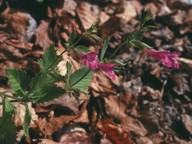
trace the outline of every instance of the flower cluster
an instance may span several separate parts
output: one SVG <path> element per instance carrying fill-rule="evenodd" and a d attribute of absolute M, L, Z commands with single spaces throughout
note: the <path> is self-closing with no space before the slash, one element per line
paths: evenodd
<path fill-rule="evenodd" d="M 113 79 L 113 81 L 116 77 L 116 76 L 113 70 L 117 65 L 112 63 L 103 63 L 99 62 L 97 57 L 98 57 L 96 53 L 94 52 L 90 52 L 86 54 L 80 54 L 80 56 L 83 60 L 84 65 L 90 66 L 88 67 L 92 70 L 98 69 L 102 70 L 107 73 L 107 75 Z"/>
<path fill-rule="evenodd" d="M 175 69 L 179 69 L 179 64 L 177 60 L 177 56 L 178 57 L 182 54 L 178 53 L 172 53 L 169 51 L 164 51 L 160 52 L 153 49 L 145 49 L 145 53 L 146 51 L 150 56 L 159 61 L 163 63 L 166 67 L 171 68 L 171 67 Z"/>

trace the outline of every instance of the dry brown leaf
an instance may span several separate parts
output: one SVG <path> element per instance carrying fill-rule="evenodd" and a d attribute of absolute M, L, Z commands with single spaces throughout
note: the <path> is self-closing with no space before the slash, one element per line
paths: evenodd
<path fill-rule="evenodd" d="M 124 130 L 128 132 L 133 132 L 139 136 L 145 136 L 148 132 L 145 128 L 141 122 L 136 119 L 132 118 L 128 116 L 126 116 L 122 121 L 121 125 L 123 129 Z"/>
<path fill-rule="evenodd" d="M 107 137 L 111 140 L 116 144 L 131 144 L 131 143 L 128 132 L 124 131 L 122 128 L 117 125 L 110 119 L 107 118 L 101 121 L 101 122 L 97 124 L 98 128 L 102 130 L 102 131 L 106 133 Z"/>
<path fill-rule="evenodd" d="M 64 3 L 63 9 L 61 10 L 65 11 L 61 13 L 63 13 L 66 12 L 72 15 L 73 16 L 75 16 L 76 15 L 75 10 L 77 6 L 77 5 L 76 1 L 72 0 L 65 0 Z"/>
<path fill-rule="evenodd" d="M 93 24 L 96 24 L 98 21 L 99 7 L 97 7 L 88 3 L 89 2 L 80 2 L 78 6 L 77 7 L 76 12 L 77 10 L 77 14 L 81 22 L 84 29 L 86 29 L 91 28 L 89 27 Z"/>
<path fill-rule="evenodd" d="M 49 37 L 49 22 L 44 20 L 42 20 L 40 25 L 39 26 L 36 30 L 35 37 L 36 35 L 36 39 L 35 44 L 41 46 L 43 48 L 48 48 L 53 42 Z"/>
<path fill-rule="evenodd" d="M 191 116 L 186 114 L 183 114 L 181 115 L 182 121 L 185 127 L 190 133 L 191 135 L 192 133 L 192 117 Z"/>
<path fill-rule="evenodd" d="M 115 15 L 118 17 L 124 20 L 126 24 L 128 22 L 133 18 L 136 17 L 137 13 L 136 14 L 136 9 L 134 8 L 132 3 L 128 1 L 122 1 L 120 4 L 120 5 L 122 12 Z"/>
<path fill-rule="evenodd" d="M 52 118 L 48 121 L 45 120 L 45 118 L 41 119 L 40 118 L 38 124 L 41 131 L 46 135 L 51 135 L 55 132 L 62 128 L 65 123 L 67 123 L 75 118 L 77 116 L 67 115 L 62 115 L 58 117 L 54 117 Z"/>
<path fill-rule="evenodd" d="M 32 139 L 32 141 L 34 144 L 38 143 L 39 144 L 59 144 L 59 143 L 49 139 Z"/>
<path fill-rule="evenodd" d="M 8 8 L 2 12 L 1 15 L 0 15 L 7 25 L 7 29 L 12 35 L 17 37 L 20 41 L 25 41 L 30 39 L 34 33 L 36 27 L 36 23 L 34 19 L 29 14 L 22 12 L 18 11 Z"/>
<path fill-rule="evenodd" d="M 109 115 L 116 119 L 121 120 L 125 118 L 126 116 L 125 112 L 123 111 L 125 111 L 125 107 L 122 107 L 125 105 L 119 105 L 117 99 L 117 97 L 115 97 L 109 96 L 108 98 L 104 98 L 106 107 L 106 111 L 107 111 Z"/>
<path fill-rule="evenodd" d="M 88 135 L 84 129 L 80 128 L 76 128 L 74 129 L 73 129 L 69 132 L 63 134 L 60 139 L 60 144 L 91 144 L 91 142 Z"/>
<path fill-rule="evenodd" d="M 107 21 L 107 19 L 108 21 L 110 17 L 106 12 L 102 11 L 100 13 L 99 21 L 99 25 L 101 25 Z"/>
<path fill-rule="evenodd" d="M 74 120 L 73 121 L 73 122 L 80 123 L 89 123 L 89 118 L 87 109 L 88 99 L 83 105 L 80 112 L 79 116 Z"/>
<path fill-rule="evenodd" d="M 52 105 L 58 105 L 64 107 L 66 107 L 70 109 L 75 113 L 77 113 L 75 114 L 79 113 L 79 109 L 78 106 L 84 102 L 84 100 L 88 99 L 88 96 L 84 94 L 81 93 L 79 96 L 79 98 L 80 102 L 76 102 L 78 101 L 73 97 L 71 97 L 67 94 L 64 94 L 64 95 L 58 98 L 54 99 L 53 100 L 48 102 L 44 102 L 43 105 L 45 107 Z"/>
<path fill-rule="evenodd" d="M 110 19 L 100 26 L 100 30 L 102 34 L 102 37 L 105 37 L 110 35 L 110 36 L 114 34 L 116 31 L 120 30 L 121 26 L 122 26 L 122 22 L 121 18 L 113 16 L 111 17 L 110 18 Z"/>
<path fill-rule="evenodd" d="M 14 121 L 16 126 L 23 126 L 25 114 L 26 109 L 24 105 L 19 103 L 14 103 L 15 110 L 15 114 Z M 30 126 L 34 126 L 37 121 L 38 117 L 35 112 L 34 108 L 32 108 L 32 103 L 28 103 L 28 107 L 30 112 L 31 112 L 31 119 Z"/>
<path fill-rule="evenodd" d="M 95 96 L 99 94 L 96 93 L 103 92 L 104 92 L 112 94 L 116 94 L 115 90 L 112 87 L 112 85 L 117 85 L 117 87 L 120 83 L 120 78 L 118 77 L 116 77 L 116 80 L 113 80 L 106 75 L 103 71 L 95 71 L 94 76 L 93 74 L 92 80 L 90 84 L 90 87 L 94 90 L 94 94 Z"/>
<path fill-rule="evenodd" d="M 159 10 L 154 3 L 151 2 L 151 3 L 146 4 L 144 8 L 145 9 L 150 9 L 153 16 L 157 16 L 156 15 Z"/>
<path fill-rule="evenodd" d="M 7 41 L 6 42 L 6 43 L 17 48 L 26 49 L 27 50 L 31 50 L 33 45 L 32 43 L 26 42 L 22 42 L 18 40 L 11 39 Z"/>

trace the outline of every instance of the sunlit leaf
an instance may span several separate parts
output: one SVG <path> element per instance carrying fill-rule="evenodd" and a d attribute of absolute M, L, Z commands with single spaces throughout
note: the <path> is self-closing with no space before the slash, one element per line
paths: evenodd
<path fill-rule="evenodd" d="M 100 61 L 103 59 L 108 47 L 109 41 L 109 37 L 105 39 L 103 45 L 102 49 L 101 47 L 100 57 Z"/>
<path fill-rule="evenodd" d="M 100 40 L 101 38 L 95 34 L 90 34 L 89 37 L 93 38 L 95 40 Z"/>
<path fill-rule="evenodd" d="M 26 72 L 23 71 L 18 69 L 6 69 L 7 76 L 9 80 L 11 86 L 13 90 L 16 94 L 20 96 L 24 96 L 25 95 L 25 91 L 29 84 L 30 78 L 26 73 Z"/>
<path fill-rule="evenodd" d="M 90 51 L 88 47 L 81 45 L 79 45 L 77 46 L 73 49 L 79 52 L 84 53 L 84 54 L 89 52 Z"/>
<path fill-rule="evenodd" d="M 89 68 L 88 67 L 84 67 L 81 69 L 76 71 L 71 75 L 70 80 L 70 87 L 73 89 L 77 89 L 82 92 L 84 92 L 85 89 L 89 87 L 88 86 L 91 80 L 92 74 L 93 76 L 93 71 L 89 70 Z"/>
<path fill-rule="evenodd" d="M 54 49 L 54 45 L 51 45 L 46 51 L 44 55 L 38 60 L 38 62 L 41 68 L 41 70 L 45 71 L 46 70 L 54 68 L 56 66 L 58 62 L 56 51 Z"/>
<path fill-rule="evenodd" d="M 131 46 L 141 48 L 145 49 L 143 48 L 153 48 L 151 47 L 145 43 L 138 40 L 133 40 L 130 42 Z"/>

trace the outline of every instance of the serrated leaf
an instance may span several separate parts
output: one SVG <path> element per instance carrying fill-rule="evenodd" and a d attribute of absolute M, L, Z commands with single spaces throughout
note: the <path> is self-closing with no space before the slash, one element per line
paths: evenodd
<path fill-rule="evenodd" d="M 26 107 L 24 120 L 23 127 L 25 136 L 29 136 L 29 128 L 31 120 L 31 111 L 30 113 L 27 103 L 25 106 L 25 109 Z"/>
<path fill-rule="evenodd" d="M 35 91 L 34 92 L 32 97 L 32 101 L 35 103 L 41 103 L 47 101 L 54 100 L 52 99 L 57 98 L 63 94 L 64 94 L 65 90 L 60 87 L 58 87 L 54 85 L 49 85 L 45 87 L 42 87 L 38 89 Z"/>
<path fill-rule="evenodd" d="M 73 49 L 79 52 L 84 53 L 84 54 L 89 52 L 90 51 L 88 47 L 81 45 L 79 45 L 77 46 Z"/>
<path fill-rule="evenodd" d="M 131 46 L 141 48 L 145 49 L 143 48 L 153 48 L 151 47 L 145 43 L 138 40 L 133 40 L 130 42 Z"/>
<path fill-rule="evenodd" d="M 38 60 L 38 62 L 42 71 L 46 71 L 46 70 L 54 68 L 57 64 L 58 63 L 56 51 L 54 49 L 54 45 L 51 45 L 46 51 L 44 55 Z"/>
<path fill-rule="evenodd" d="M 74 29 L 73 31 L 70 35 L 69 38 L 68 43 L 71 44 L 75 41 L 77 34 L 76 36 L 76 31 Z"/>
<path fill-rule="evenodd" d="M 95 34 L 91 34 L 88 36 L 94 39 L 95 40 L 97 40 L 102 39 L 100 37 Z"/>
<path fill-rule="evenodd" d="M 143 26 L 143 31 L 148 32 L 149 31 L 156 30 L 158 27 L 154 25 L 148 25 L 144 27 Z"/>
<path fill-rule="evenodd" d="M 73 89 L 78 89 L 79 91 L 84 92 L 84 91 L 88 86 L 91 80 L 92 74 L 93 76 L 93 71 L 90 71 L 88 67 L 84 67 L 81 69 L 76 71 L 71 75 L 70 80 L 70 87 Z"/>
<path fill-rule="evenodd" d="M 6 69 L 7 76 L 9 80 L 9 82 L 13 90 L 16 94 L 20 96 L 24 96 L 25 95 L 25 91 L 29 84 L 30 78 L 26 73 L 27 72 L 22 71 L 18 69 Z"/>
<path fill-rule="evenodd" d="M 12 117 L 14 113 L 14 106 L 8 101 L 4 97 L 3 102 L 3 112 L 2 119 L 0 125 L 0 143 L 5 144 L 11 143 L 15 143 L 16 141 L 16 128 L 13 121 L 12 122 Z"/>
<path fill-rule="evenodd" d="M 103 59 L 108 47 L 109 41 L 109 37 L 108 37 L 104 40 L 103 47 L 101 48 L 100 57 L 100 61 Z"/>
<path fill-rule="evenodd" d="M 37 74 L 36 74 L 34 78 L 32 80 L 30 84 L 30 88 L 33 90 L 35 90 L 42 87 L 53 84 L 58 80 L 54 77 L 53 76 L 53 75 L 47 72 L 41 72 Z"/>

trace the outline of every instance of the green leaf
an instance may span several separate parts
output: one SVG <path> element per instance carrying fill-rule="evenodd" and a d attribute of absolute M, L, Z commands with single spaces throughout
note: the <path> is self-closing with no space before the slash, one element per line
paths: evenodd
<path fill-rule="evenodd" d="M 54 45 L 51 45 L 46 51 L 44 55 L 38 60 L 38 62 L 42 71 L 46 71 L 46 70 L 54 68 L 57 64 L 58 63 L 56 51 L 54 49 Z"/>
<path fill-rule="evenodd" d="M 152 20 L 152 14 L 150 10 L 151 9 L 146 9 L 148 10 L 143 10 L 139 18 L 140 23 L 143 25 L 147 22 L 151 20 Z"/>
<path fill-rule="evenodd" d="M 144 31 L 138 30 L 136 30 L 134 31 L 128 35 L 127 40 L 128 42 L 132 40 L 141 40 L 143 36 Z"/>
<path fill-rule="evenodd" d="M 100 40 L 101 38 L 95 34 L 90 34 L 89 37 L 93 38 L 95 40 Z"/>
<path fill-rule="evenodd" d="M 86 30 L 86 33 L 90 33 L 98 29 L 98 26 L 94 24 L 92 24 L 91 27 Z"/>
<path fill-rule="evenodd" d="M 8 101 L 4 97 L 3 102 L 3 112 L 2 119 L 0 125 L 0 143 L 4 144 L 15 143 L 16 141 L 16 128 L 13 121 L 12 122 L 12 118 L 14 113 L 14 106 Z"/>
<path fill-rule="evenodd" d="M 42 87 L 52 84 L 53 84 L 58 80 L 54 77 L 53 76 L 53 75 L 47 72 L 41 72 L 37 74 L 36 74 L 34 78 L 32 80 L 30 84 L 30 88 L 33 90 L 35 90 Z"/>
<path fill-rule="evenodd" d="M 89 87 L 88 86 L 91 80 L 92 74 L 93 76 L 93 71 L 89 70 L 89 68 L 88 67 L 85 67 L 81 68 L 82 69 L 76 71 L 71 75 L 70 80 L 70 87 L 73 89 L 77 89 L 82 92 L 84 92 L 85 89 Z"/>
<path fill-rule="evenodd" d="M 8 99 L 4 98 L 3 101 L 3 110 L 2 121 L 10 121 L 12 118 L 13 113 L 14 115 L 14 107 L 12 103 L 6 100 Z"/>
<path fill-rule="evenodd" d="M 79 52 L 84 53 L 84 54 L 90 51 L 88 47 L 81 45 L 79 45 L 73 49 Z"/>
<path fill-rule="evenodd" d="M 25 136 L 29 136 L 29 128 L 31 120 L 31 111 L 30 113 L 27 103 L 25 106 L 26 109 L 25 112 L 24 122 L 23 127 Z"/>
<path fill-rule="evenodd" d="M 158 27 L 154 25 L 146 25 L 148 26 L 143 27 L 143 31 L 147 32 L 158 29 Z"/>
<path fill-rule="evenodd" d="M 13 90 L 16 94 L 20 96 L 24 96 L 25 95 L 25 91 L 29 84 L 30 78 L 26 73 L 27 72 L 22 71 L 18 69 L 6 69 L 7 76 L 9 80 L 11 86 Z"/>
<path fill-rule="evenodd" d="M 108 47 L 109 41 L 109 37 L 108 37 L 104 40 L 103 47 L 101 48 L 100 57 L 100 61 L 103 59 Z"/>
<path fill-rule="evenodd" d="M 76 36 L 76 31 L 74 29 L 73 31 L 70 35 L 69 38 L 68 43 L 71 44 L 75 41 L 77 34 Z"/>
<path fill-rule="evenodd" d="M 153 48 L 151 47 L 145 43 L 138 40 L 133 40 L 130 42 L 131 46 L 141 48 L 145 49 L 143 48 Z"/>
<path fill-rule="evenodd" d="M 32 98 L 33 103 L 41 103 L 47 101 L 54 100 L 52 99 L 57 98 L 63 94 L 64 94 L 65 90 L 60 87 L 58 87 L 54 85 L 48 85 L 48 86 L 40 88 L 35 91 L 34 92 Z"/>

